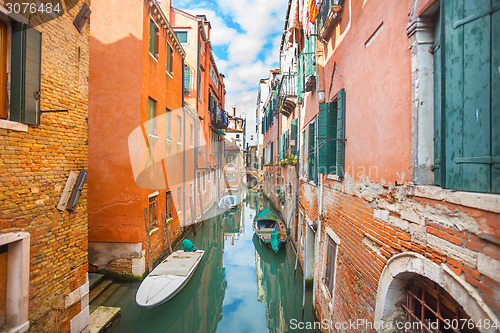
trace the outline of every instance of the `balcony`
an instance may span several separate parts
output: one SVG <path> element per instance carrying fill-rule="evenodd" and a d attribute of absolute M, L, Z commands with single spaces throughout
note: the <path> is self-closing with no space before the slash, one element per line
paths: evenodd
<path fill-rule="evenodd" d="M 297 104 L 297 74 L 293 73 L 289 74 L 284 74 L 282 77 L 277 90 L 278 107 L 278 111 L 287 117 L 294 111 Z"/>
<path fill-rule="evenodd" d="M 323 2 L 318 5 L 319 13 L 317 18 L 318 26 L 319 36 L 321 40 L 326 41 L 329 37 L 334 27 L 340 19 L 340 15 L 343 8 L 344 0 L 323 0 Z"/>
<path fill-rule="evenodd" d="M 228 118 L 228 114 L 221 108 L 215 105 L 215 106 L 210 109 L 209 110 L 211 121 L 212 126 L 217 129 L 226 129 L 228 125 L 229 121 Z"/>

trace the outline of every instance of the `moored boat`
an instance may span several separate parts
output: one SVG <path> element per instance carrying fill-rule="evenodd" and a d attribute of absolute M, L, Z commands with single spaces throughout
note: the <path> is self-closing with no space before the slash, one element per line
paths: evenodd
<path fill-rule="evenodd" d="M 280 248 L 286 241 L 286 230 L 284 225 L 282 221 L 268 210 L 264 208 L 256 214 L 256 215 L 253 221 L 253 229 L 260 239 L 267 247 L 271 249 L 276 253 L 278 252 Z"/>
<path fill-rule="evenodd" d="M 222 198 L 221 199 L 219 203 L 219 208 L 234 208 L 238 206 L 238 200 L 237 196 L 231 195 L 227 195 Z"/>
<path fill-rule="evenodd" d="M 180 292 L 192 276 L 199 265 L 204 255 L 205 251 L 201 250 L 197 250 L 193 252 L 185 252 L 180 250 L 173 253 L 164 260 L 155 268 L 151 272 L 142 282 L 136 294 L 136 304 L 141 307 L 152 307 L 157 306 L 166 302 L 173 298 L 176 294 Z"/>

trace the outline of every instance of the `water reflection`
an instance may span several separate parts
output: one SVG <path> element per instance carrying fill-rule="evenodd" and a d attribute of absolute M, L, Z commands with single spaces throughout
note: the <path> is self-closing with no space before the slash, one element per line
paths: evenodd
<path fill-rule="evenodd" d="M 198 248 L 205 250 L 206 254 L 188 285 L 175 297 L 164 305 L 150 309 L 136 307 L 134 299 L 139 283 L 125 284 L 121 290 L 120 295 L 110 298 L 105 305 L 122 307 L 122 317 L 111 332 L 265 332 L 287 332 L 291 318 L 301 320 L 302 304 L 302 276 L 299 270 L 295 280 L 293 279 L 294 253 L 289 244 L 277 254 L 264 247 L 254 235 L 251 222 L 258 209 L 263 207 L 273 209 L 269 202 L 258 193 L 242 194 L 242 204 L 237 210 L 229 211 L 210 219 L 197 228 L 197 235 L 187 235 Z M 312 311 L 310 305 L 305 310 L 305 321 L 312 321 Z M 310 294 L 305 304 L 311 304 Z"/>

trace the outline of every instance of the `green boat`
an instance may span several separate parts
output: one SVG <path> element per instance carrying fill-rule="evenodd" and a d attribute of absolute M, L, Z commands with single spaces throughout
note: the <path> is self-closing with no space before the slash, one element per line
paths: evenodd
<path fill-rule="evenodd" d="M 271 249 L 276 253 L 278 252 L 281 247 L 286 241 L 286 230 L 283 222 L 270 211 L 264 208 L 256 214 L 256 215 L 253 221 L 253 228 L 255 232 L 259 238 L 267 247 Z"/>

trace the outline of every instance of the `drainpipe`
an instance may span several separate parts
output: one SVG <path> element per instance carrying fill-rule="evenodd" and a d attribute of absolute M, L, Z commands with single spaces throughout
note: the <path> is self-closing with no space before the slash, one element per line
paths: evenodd
<path fill-rule="evenodd" d="M 321 236 L 321 220 L 323 192 L 323 175 L 319 173 L 319 190 L 318 188 L 319 195 L 318 212 L 317 229 L 317 233 L 315 241 L 315 250 L 316 248 L 314 259 L 314 271 L 313 292 L 313 308 L 314 308 L 316 292 L 318 288 L 319 275 L 320 265 L 319 249 Z"/>
<path fill-rule="evenodd" d="M 193 200 L 194 216 L 196 221 L 197 215 L 197 209 L 196 211 L 197 203 L 197 197 L 196 192 L 198 189 L 196 188 L 197 182 L 196 180 L 198 167 L 198 157 L 201 144 L 201 137 L 200 139 L 201 131 L 201 123 L 198 117 L 198 121 L 195 121 L 195 137 L 194 160 L 194 171 Z M 199 51 L 201 46 L 200 39 L 200 28 L 198 25 L 197 51 L 196 74 L 196 97 L 195 95 L 196 103 L 196 115 L 199 116 L 199 101 L 198 94 L 200 93 L 199 78 L 197 78 L 201 75 L 200 70 L 200 53 Z"/>

